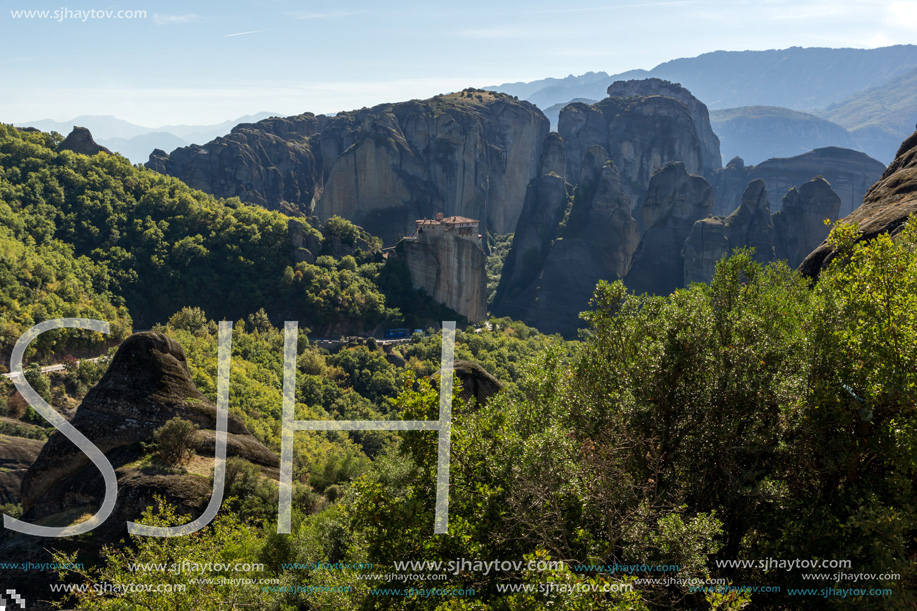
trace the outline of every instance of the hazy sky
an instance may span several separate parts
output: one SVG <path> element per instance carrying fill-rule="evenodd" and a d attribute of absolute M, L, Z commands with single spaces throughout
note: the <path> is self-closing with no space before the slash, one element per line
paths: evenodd
<path fill-rule="evenodd" d="M 500 2 L 472 0 L 449 2 L 276 0 L 194 3 L 165 0 L 55 0 L 1 0 L 0 27 L 0 121 L 9 123 L 49 118 L 63 121 L 82 114 L 110 114 L 148 127 L 174 123 L 210 124 L 263 110 L 281 113 L 330 112 L 432 95 L 464 88 L 602 70 L 613 73 L 720 49 L 731 50 L 782 48 L 791 46 L 870 47 L 917 42 L 917 0 L 888 1 L 748 0 L 600 1 L 596 0 Z M 75 11 L 147 11 L 141 19 L 81 18 Z M 13 11 L 69 11 L 65 19 L 13 18 Z"/>

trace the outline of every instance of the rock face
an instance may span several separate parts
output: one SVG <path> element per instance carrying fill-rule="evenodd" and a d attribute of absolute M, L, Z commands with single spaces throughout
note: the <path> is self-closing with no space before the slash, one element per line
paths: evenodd
<path fill-rule="evenodd" d="M 220 197 L 238 197 L 243 201 L 290 214 L 309 213 L 313 204 L 313 199 L 321 195 L 322 183 L 321 153 L 317 136 L 322 126 L 327 124 L 328 118 L 308 113 L 294 117 L 266 119 L 254 124 L 239 124 L 226 136 L 218 138 L 202 146 L 194 145 L 177 149 L 169 155 L 158 149 L 152 153 L 146 166 L 161 173 L 175 176 L 190 186 Z"/>
<path fill-rule="evenodd" d="M 4 435 L 0 435 L 0 505 L 9 503 L 14 504 L 20 504 L 20 494 L 21 482 L 30 465 L 36 460 L 44 444 L 42 441 Z"/>
<path fill-rule="evenodd" d="M 774 197 L 769 202 L 773 211 L 779 210 L 782 202 L 776 199 L 793 187 L 799 187 L 817 176 L 823 176 L 841 200 L 840 215 L 845 216 L 860 206 L 867 191 L 882 175 L 885 168 L 882 163 L 860 152 L 836 147 L 828 147 L 815 150 L 795 157 L 770 159 L 754 167 L 749 174 L 749 180 L 760 178 L 764 180 L 768 191 Z"/>
<path fill-rule="evenodd" d="M 749 171 L 741 157 L 733 157 L 723 169 L 715 172 L 711 183 L 714 188 L 714 205 L 713 214 L 717 216 L 725 216 L 731 213 L 741 202 L 741 197 L 749 181 L 748 175 Z"/>
<path fill-rule="evenodd" d="M 793 188 L 784 196 L 782 208 L 773 215 L 773 220 L 775 235 L 774 243 L 776 259 L 787 261 L 788 265 L 795 268 L 827 237 L 831 227 L 825 224 L 826 219 L 832 223 L 838 219 L 841 200 L 824 178 L 819 176 L 797 188 Z"/>
<path fill-rule="evenodd" d="M 287 119 L 268 119 L 252 125 L 238 125 L 231 134 L 202 146 L 179 148 L 170 155 L 155 151 L 146 166 L 180 178 L 192 186 L 220 196 L 237 196 L 244 201 L 283 211 L 317 215 L 323 221 L 336 214 L 363 226 L 389 244 L 412 232 L 414 220 L 433 216 L 437 212 L 480 219 L 484 231 L 506 233 L 514 231 L 528 182 L 537 175 L 542 146 L 550 123 L 535 106 L 503 94 L 471 90 L 425 100 L 383 105 L 339 114 L 332 118 L 307 114 Z"/>
<path fill-rule="evenodd" d="M 454 370 L 461 382 L 462 388 L 459 396 L 466 401 L 473 397 L 479 406 L 484 406 L 489 398 L 502 390 L 504 386 L 501 382 L 480 365 L 471 361 L 457 359 L 454 363 Z"/>
<path fill-rule="evenodd" d="M 861 232 L 860 240 L 870 240 L 882 233 L 898 233 L 910 215 L 917 211 L 917 132 L 914 132 L 899 148 L 895 159 L 886 170 L 879 181 L 868 191 L 861 206 L 844 218 L 844 222 L 856 222 Z M 836 254 L 827 244 L 823 243 L 808 255 L 799 267 L 800 271 L 815 280 L 824 268 L 833 260 Z"/>
<path fill-rule="evenodd" d="M 726 214 L 738 204 L 736 185 L 745 185 L 758 178 L 763 179 L 769 195 L 769 204 L 773 212 L 779 211 L 782 205 L 782 196 L 791 189 L 800 187 L 817 176 L 824 177 L 841 200 L 840 214 L 844 217 L 860 205 L 866 192 L 882 175 L 885 166 L 861 152 L 835 147 L 828 147 L 814 150 L 794 157 L 769 159 L 756 166 L 737 165 L 735 158 L 725 169 L 715 172 L 712 183 L 716 190 L 715 214 Z"/>
<path fill-rule="evenodd" d="M 707 106 L 679 84 L 656 78 L 637 80 L 617 81 L 608 87 L 607 94 L 612 97 L 634 97 L 655 95 L 671 97 L 683 103 L 689 111 L 694 121 L 697 135 L 701 142 L 703 151 L 703 175 L 708 176 L 715 170 L 721 168 L 720 140 L 713 131 Z"/>
<path fill-rule="evenodd" d="M 400 242 L 399 246 L 402 250 L 415 289 L 423 289 L 436 301 L 445 305 L 473 322 L 486 319 L 486 259 L 478 232 L 478 221 L 462 217 L 449 217 L 441 220 L 428 220 L 418 225 L 417 236 Z"/>
<path fill-rule="evenodd" d="M 754 260 L 764 264 L 774 261 L 775 256 L 773 244 L 774 240 L 774 227 L 768 202 L 765 184 L 762 179 L 756 179 L 749 184 L 743 193 L 740 206 L 725 219 L 725 234 L 731 250 L 736 248 L 745 247 L 754 248 Z"/>
<path fill-rule="evenodd" d="M 101 152 L 111 154 L 111 151 L 105 147 L 97 144 L 94 140 L 89 130 L 83 127 L 74 126 L 71 132 L 59 146 L 59 150 L 68 150 L 80 154 L 91 156 L 95 155 Z"/>
<path fill-rule="evenodd" d="M 633 256 L 633 264 L 624 280 L 629 289 L 638 294 L 645 293 L 665 295 L 684 285 L 684 275 L 683 248 L 695 222 L 708 216 L 713 208 L 713 189 L 703 177 L 690 174 L 684 163 L 670 163 L 653 175 L 645 196 L 634 211 L 641 234 L 640 244 Z"/>
<path fill-rule="evenodd" d="M 530 193 L 526 208 L 532 215 L 524 214 L 509 254 L 494 305 L 494 311 L 500 315 L 514 316 L 548 333 L 557 332 L 569 337 L 582 325 L 577 313 L 585 310 L 599 280 L 615 280 L 625 276 L 638 241 L 637 224 L 631 213 L 631 204 L 615 166 L 601 147 L 593 146 L 587 153 L 582 168 L 582 172 L 565 225 L 561 223 L 568 199 L 566 186 L 557 177 L 544 177 L 533 183 Z"/>
<path fill-rule="evenodd" d="M 118 503 L 112 515 L 98 530 L 102 532 L 124 532 L 126 520 L 136 520 L 145 508 L 154 502 L 153 494 L 161 494 L 183 511 L 193 513 L 200 510 L 209 498 L 210 490 L 206 479 L 191 475 L 168 474 L 130 467 L 139 455 L 139 443 L 149 439 L 154 431 L 175 416 L 194 422 L 202 429 L 195 437 L 195 449 L 203 456 L 213 457 L 216 417 L 216 407 L 194 387 L 182 348 L 177 342 L 159 333 L 144 332 L 131 335 L 120 347 L 103 379 L 87 394 L 71 424 L 103 451 L 116 469 L 119 487 Z M 67 511 L 98 506 L 105 491 L 101 475 L 84 454 L 57 431 L 51 437 L 23 479 L 21 490 L 26 522 Z M 240 456 L 263 467 L 277 467 L 278 457 L 254 439 L 237 416 L 229 415 L 227 456 Z"/>
<path fill-rule="evenodd" d="M 730 252 L 730 245 L 726 233 L 725 219 L 720 215 L 699 220 L 693 225 L 683 247 L 684 273 L 684 284 L 699 283 L 708 283 L 713 277 L 717 263 Z"/>
<path fill-rule="evenodd" d="M 559 122 L 559 133 L 567 146 L 567 180 L 574 183 L 580 176 L 585 156 L 590 147 L 597 145 L 606 150 L 619 172 L 625 192 L 632 201 L 638 201 L 644 194 L 654 173 L 668 162 L 682 162 L 689 174 L 701 174 L 705 166 L 703 147 L 693 118 L 686 105 L 675 98 L 655 95 L 643 97 L 608 98 L 590 106 L 583 104 L 570 104 L 561 111 Z"/>
<path fill-rule="evenodd" d="M 537 279 L 542 270 L 574 189 L 562 177 L 563 171 L 558 175 L 555 169 L 565 167 L 565 151 L 561 138 L 551 135 L 546 144 L 541 166 L 543 174 L 528 185 L 521 215 L 514 234 L 512 245 L 505 259 L 500 281 L 494 301 L 493 310 L 501 315 L 521 320 L 530 314 L 530 309 L 537 296 Z M 607 160 L 607 154 L 599 147 L 595 147 L 600 157 Z"/>

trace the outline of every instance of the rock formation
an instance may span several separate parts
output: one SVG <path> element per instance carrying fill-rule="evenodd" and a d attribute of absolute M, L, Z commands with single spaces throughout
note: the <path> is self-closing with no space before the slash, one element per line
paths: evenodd
<path fill-rule="evenodd" d="M 570 338 L 582 324 L 578 317 L 579 312 L 585 310 L 599 280 L 616 280 L 626 274 L 638 237 L 629 199 L 625 193 L 620 176 L 603 148 L 593 145 L 586 154 L 580 178 L 568 214 L 569 186 L 557 176 L 543 176 L 530 185 L 523 214 L 504 267 L 504 273 L 494 301 L 494 313 L 522 320 L 548 333 L 559 332 Z"/>
<path fill-rule="evenodd" d="M 455 360 L 454 365 L 454 371 L 461 383 L 461 388 L 459 395 L 464 402 L 473 398 L 479 406 L 484 406 L 489 398 L 504 389 L 504 385 L 480 365 L 474 362 L 465 360 Z"/>
<path fill-rule="evenodd" d="M 437 302 L 445 305 L 474 323 L 486 318 L 486 257 L 482 249 L 477 220 L 454 216 L 438 219 L 417 221 L 416 236 L 400 241 L 399 248 L 403 254 L 415 289 L 422 289 Z"/>
<path fill-rule="evenodd" d="M 139 518 L 143 510 L 154 503 L 153 494 L 163 495 L 183 513 L 199 512 L 210 497 L 210 487 L 206 479 L 195 475 L 170 474 L 131 465 L 141 454 L 140 443 L 151 438 L 153 432 L 174 416 L 191 421 L 203 429 L 195 435 L 195 450 L 205 457 L 213 457 L 216 417 L 216 407 L 194 387 L 182 348 L 175 340 L 154 332 L 135 333 L 122 343 L 103 379 L 87 394 L 71 424 L 104 452 L 117 471 L 119 490 L 118 500 L 112 516 L 96 530 L 111 535 L 126 531 L 125 521 Z M 88 458 L 57 431 L 48 441 L 22 481 L 21 492 L 26 522 L 76 510 L 94 512 L 105 492 L 101 475 Z M 237 416 L 229 414 L 227 456 L 239 456 L 264 467 L 277 467 L 278 457 L 254 439 Z"/>
<path fill-rule="evenodd" d="M 35 461 L 44 445 L 43 441 L 4 435 L 0 435 L 0 505 L 9 503 L 14 504 L 19 504 L 21 500 L 20 495 L 21 482 L 30 465 Z"/>
<path fill-rule="evenodd" d="M 483 232 L 508 233 L 515 229 L 527 184 L 537 174 L 542 144 L 548 132 L 548 120 L 532 105 L 503 94 L 473 90 L 343 113 L 331 118 L 306 114 L 286 119 L 268 119 L 252 125 L 238 125 L 231 134 L 202 146 L 181 147 L 169 155 L 156 150 L 146 166 L 180 178 L 190 185 L 220 196 L 237 196 L 244 201 L 287 212 L 314 213 L 323 221 L 336 214 L 363 226 L 389 244 L 412 232 L 414 219 L 434 216 L 435 212 L 481 219 Z"/>
<path fill-rule="evenodd" d="M 711 184 L 714 188 L 714 208 L 712 213 L 717 216 L 725 216 L 731 213 L 741 202 L 741 197 L 749 182 L 749 170 L 741 157 L 733 157 L 724 168 L 714 173 Z"/>
<path fill-rule="evenodd" d="M 639 79 L 640 80 L 617 81 L 608 87 L 607 94 L 612 97 L 635 97 L 657 95 L 674 98 L 683 103 L 689 111 L 694 121 L 697 135 L 700 140 L 703 151 L 703 173 L 706 177 L 721 167 L 720 141 L 712 128 L 707 106 L 679 84 L 657 78 Z"/>
<path fill-rule="evenodd" d="M 774 248 L 774 227 L 768 202 L 765 184 L 762 179 L 754 179 L 747 187 L 743 193 L 740 206 L 725 219 L 725 235 L 729 244 L 730 250 L 743 247 L 754 248 L 754 259 L 759 262 L 765 264 L 773 261 L 775 257 Z"/>
<path fill-rule="evenodd" d="M 196 144 L 177 149 L 170 154 L 157 149 L 151 154 L 146 166 L 161 173 L 175 176 L 190 186 L 220 197 L 238 197 L 243 201 L 290 214 L 310 213 L 314 198 L 321 196 L 322 184 L 321 152 L 318 143 L 317 134 L 328 121 L 327 117 L 307 113 L 296 117 L 266 119 L 254 124 L 241 124 L 232 129 L 231 133 L 201 146 Z"/>
<path fill-rule="evenodd" d="M 629 289 L 638 294 L 645 293 L 665 295 L 684 285 L 683 248 L 695 222 L 708 216 L 713 208 L 713 189 L 703 177 L 690 174 L 684 163 L 670 163 L 654 174 L 645 196 L 635 210 L 634 216 L 641 231 L 641 241 L 633 257 L 633 263 L 624 280 Z"/>
<path fill-rule="evenodd" d="M 692 116 L 686 105 L 673 97 L 654 96 L 607 99 L 590 106 L 583 104 L 570 104 L 561 111 L 559 122 L 559 133 L 567 146 L 567 180 L 574 183 L 580 175 L 585 156 L 590 147 L 597 145 L 605 149 L 619 171 L 625 192 L 631 201 L 638 201 L 644 194 L 654 173 L 668 162 L 682 162 L 689 174 L 702 174 L 705 165 L 702 145 Z"/>
<path fill-rule="evenodd" d="M 896 234 L 911 215 L 917 211 L 917 131 L 903 142 L 897 152 L 895 160 L 887 168 L 879 181 L 867 193 L 861 206 L 844 218 L 845 222 L 857 223 L 861 234 L 858 240 L 870 240 L 882 233 Z M 824 268 L 835 258 L 836 254 L 827 244 L 823 243 L 808 255 L 799 267 L 800 271 L 815 280 Z"/>
<path fill-rule="evenodd" d="M 514 234 L 512 246 L 507 254 L 493 306 L 494 312 L 516 319 L 524 320 L 537 296 L 537 278 L 540 274 L 568 205 L 573 189 L 562 177 L 565 164 L 565 157 L 562 140 L 552 134 L 548 139 L 541 164 L 542 175 L 529 183 L 521 215 Z M 599 147 L 595 147 L 603 159 L 607 159 L 607 154 Z M 559 166 L 562 170 L 559 176 L 556 171 Z"/>
<path fill-rule="evenodd" d="M 72 131 L 58 147 L 59 150 L 68 150 L 80 154 L 91 156 L 95 155 L 101 152 L 112 154 L 109 149 L 96 143 L 88 129 L 83 127 L 74 126 Z"/>
<path fill-rule="evenodd" d="M 754 167 L 749 173 L 749 180 L 762 178 L 772 198 L 769 202 L 773 212 L 779 210 L 782 203 L 779 198 L 793 187 L 799 187 L 817 176 L 823 176 L 841 200 L 840 215 L 845 216 L 860 206 L 867 191 L 882 175 L 885 168 L 882 163 L 860 152 L 836 147 L 828 147 L 815 150 L 795 157 L 770 159 Z"/>
<path fill-rule="evenodd" d="M 817 176 L 824 177 L 841 200 L 841 216 L 848 214 L 860 205 L 867 190 L 882 176 L 884 165 L 860 152 L 836 147 L 827 147 L 789 158 L 773 158 L 754 166 L 746 166 L 737 163 L 738 159 L 734 159 L 727 167 L 714 173 L 712 183 L 716 190 L 715 214 L 726 214 L 740 203 L 735 196 L 742 191 L 736 191 L 736 185 L 745 185 L 758 178 L 763 179 L 769 195 L 769 204 L 773 212 L 779 211 L 782 205 L 782 196 L 791 189 L 800 187 Z"/>
<path fill-rule="evenodd" d="M 789 266 L 796 268 L 830 233 L 830 226 L 825 224 L 826 219 L 832 223 L 838 219 L 841 200 L 824 178 L 819 176 L 797 188 L 793 188 L 784 196 L 782 208 L 773 215 L 775 252 L 777 260 L 786 260 Z"/>
<path fill-rule="evenodd" d="M 726 233 L 725 218 L 721 216 L 714 216 L 696 221 L 692 227 L 683 247 L 684 282 L 686 286 L 692 283 L 707 283 L 713 278 L 716 265 L 720 260 L 730 252 L 730 245 Z"/>

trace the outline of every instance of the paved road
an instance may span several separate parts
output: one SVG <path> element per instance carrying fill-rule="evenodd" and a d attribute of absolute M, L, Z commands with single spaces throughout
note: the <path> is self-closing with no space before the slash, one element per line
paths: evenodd
<path fill-rule="evenodd" d="M 62 364 L 55 364 L 41 367 L 41 373 L 49 373 L 61 371 L 65 370 L 65 366 Z M 1 376 L 8 378 L 13 378 L 15 374 L 11 373 L 5 373 Z M 97 361 L 102 357 L 95 357 L 97 358 L 83 359 L 89 362 L 93 362 Z M 76 362 L 79 364 L 80 360 Z"/>

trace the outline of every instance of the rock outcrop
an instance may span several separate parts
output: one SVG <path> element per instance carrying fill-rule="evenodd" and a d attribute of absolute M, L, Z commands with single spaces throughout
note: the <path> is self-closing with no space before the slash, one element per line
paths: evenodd
<path fill-rule="evenodd" d="M 702 174 L 705 165 L 702 145 L 691 113 L 683 103 L 673 97 L 653 96 L 623 98 L 611 97 L 590 106 L 583 104 L 570 104 L 561 111 L 559 122 L 559 133 L 567 146 L 567 180 L 574 183 L 580 176 L 585 156 L 591 146 L 600 146 L 606 150 L 619 172 L 625 192 L 631 201 L 637 202 L 644 194 L 654 173 L 668 162 L 682 162 L 689 174 Z"/>
<path fill-rule="evenodd" d="M 58 147 L 59 150 L 68 150 L 80 154 L 92 156 L 102 152 L 112 154 L 109 149 L 96 143 L 93 138 L 91 133 L 87 128 L 74 126 L 72 131 Z"/>
<path fill-rule="evenodd" d="M 459 395 L 464 401 L 474 398 L 478 406 L 484 406 L 489 398 L 503 390 L 504 386 L 501 382 L 480 365 L 471 361 L 457 359 L 454 363 L 454 371 L 461 383 L 461 389 Z"/>
<path fill-rule="evenodd" d="M 641 241 L 633 257 L 633 263 L 624 280 L 629 289 L 638 294 L 646 293 L 665 295 L 684 285 L 684 275 L 683 248 L 695 222 L 710 215 L 713 207 L 713 189 L 703 177 L 690 174 L 684 163 L 670 163 L 654 174 L 645 196 L 635 210 L 634 216 L 641 231 Z"/>
<path fill-rule="evenodd" d="M 833 224 L 838 219 L 841 200 L 824 178 L 819 176 L 797 188 L 793 188 L 784 196 L 782 208 L 773 215 L 775 256 L 779 260 L 786 260 L 790 267 L 797 267 L 830 233 L 830 225 L 825 224 L 826 220 Z"/>
<path fill-rule="evenodd" d="M 290 214 L 307 214 L 311 211 L 314 199 L 321 196 L 322 188 L 322 175 L 321 152 L 317 136 L 322 127 L 328 123 L 328 118 L 307 113 L 296 117 L 266 119 L 254 124 L 241 124 L 232 129 L 231 133 L 203 145 L 192 145 L 177 149 L 170 154 L 157 149 L 152 153 L 146 166 L 161 173 L 177 177 L 190 186 L 220 197 L 238 197 L 243 201 Z"/>
<path fill-rule="evenodd" d="M 765 264 L 773 261 L 775 257 L 774 246 L 774 226 L 768 202 L 765 184 L 762 179 L 754 179 L 747 187 L 743 193 L 740 206 L 724 220 L 725 234 L 731 250 L 743 247 L 754 248 L 754 259 L 760 263 Z"/>
<path fill-rule="evenodd" d="M 861 152 L 835 147 L 826 147 L 793 157 L 769 159 L 755 166 L 740 165 L 733 160 L 725 168 L 714 173 L 712 184 L 716 190 L 715 214 L 726 214 L 740 203 L 736 197 L 736 185 L 746 185 L 751 181 L 759 178 L 764 180 L 769 196 L 769 205 L 773 212 L 779 211 L 782 205 L 782 196 L 793 188 L 798 188 L 818 176 L 824 177 L 841 200 L 840 215 L 847 215 L 860 205 L 866 192 L 882 175 L 885 166 Z"/>
<path fill-rule="evenodd" d="M 89 391 L 71 423 L 104 453 L 117 471 L 119 490 L 118 500 L 113 514 L 97 531 L 111 535 L 126 530 L 125 521 L 139 518 L 143 510 L 154 502 L 153 494 L 162 494 L 182 512 L 194 513 L 202 509 L 210 495 L 210 487 L 205 478 L 131 466 L 141 453 L 140 443 L 150 439 L 154 431 L 176 415 L 201 427 L 195 438 L 195 451 L 212 459 L 216 420 L 216 407 L 194 387 L 182 347 L 174 340 L 156 332 L 135 333 L 122 343 L 103 379 Z M 88 458 L 58 431 L 48 441 L 22 481 L 21 492 L 26 522 L 76 510 L 90 512 L 100 504 L 105 489 L 101 475 Z M 278 457 L 254 439 L 238 417 L 229 414 L 227 456 L 239 456 L 264 467 L 277 467 Z"/>
<path fill-rule="evenodd" d="M 21 482 L 31 464 L 36 460 L 45 442 L 26 438 L 0 435 L 0 504 L 19 504 L 21 500 L 20 495 Z"/>
<path fill-rule="evenodd" d="M 434 220 L 417 221 L 417 235 L 399 243 L 415 289 L 422 289 L 436 301 L 452 309 L 472 322 L 483 320 L 487 315 L 486 259 L 478 232 L 478 221 L 461 217 L 448 217 Z"/>
<path fill-rule="evenodd" d="M 520 320 L 524 320 L 537 297 L 537 278 L 541 273 L 562 219 L 569 203 L 574 188 L 562 178 L 565 168 L 565 152 L 563 140 L 551 134 L 548 139 L 541 164 L 542 175 L 529 183 L 520 219 L 513 237 L 512 245 L 505 259 L 499 285 L 494 299 L 493 310 L 501 315 Z M 608 155 L 599 147 L 595 147 L 604 161 Z M 555 171 L 561 166 L 560 176 Z"/>
<path fill-rule="evenodd" d="M 707 283 L 713 278 L 716 265 L 720 260 L 730 252 L 730 245 L 726 233 L 725 217 L 719 216 L 714 216 L 701 219 L 694 223 L 683 247 L 684 280 L 685 286 L 694 283 Z"/>
<path fill-rule="evenodd" d="M 340 113 L 332 118 L 309 114 L 237 126 L 232 133 L 207 144 L 176 149 L 170 156 L 156 150 L 146 166 L 180 178 L 190 185 L 221 197 L 237 196 L 244 201 L 272 209 L 316 215 L 323 221 L 336 214 L 363 226 L 389 244 L 412 232 L 414 220 L 433 216 L 436 212 L 481 219 L 483 232 L 512 233 L 519 217 L 527 183 L 538 174 L 541 149 L 550 123 L 535 106 L 503 94 L 468 89 L 458 93 Z"/>
<path fill-rule="evenodd" d="M 703 153 L 703 173 L 706 177 L 721 167 L 721 161 L 720 140 L 713 131 L 707 106 L 679 84 L 657 78 L 639 79 L 640 80 L 617 81 L 610 85 L 607 90 L 608 97 L 635 97 L 655 95 L 671 97 L 683 103 L 689 111 L 694 121 L 697 135 L 702 145 Z"/>
<path fill-rule="evenodd" d="M 856 223 L 861 233 L 858 240 L 870 240 L 883 233 L 896 234 L 911 215 L 917 211 L 917 131 L 902 143 L 894 160 L 885 171 L 881 178 L 867 193 L 861 206 L 844 218 L 845 222 Z M 815 280 L 824 268 L 835 258 L 836 253 L 828 244 L 823 243 L 808 255 L 799 267 L 800 271 Z"/>
<path fill-rule="evenodd" d="M 794 187 L 799 187 L 817 176 L 823 176 L 841 200 L 840 215 L 845 216 L 860 206 L 866 193 L 881 177 L 885 168 L 883 164 L 861 152 L 835 147 L 825 147 L 795 157 L 770 159 L 753 167 L 749 173 L 749 181 L 758 178 L 763 179 L 771 198 L 768 202 L 775 213 L 782 205 L 781 196 Z"/>
<path fill-rule="evenodd" d="M 714 189 L 714 203 L 713 214 L 717 216 L 728 216 L 741 202 L 741 197 L 749 182 L 749 169 L 741 157 L 733 157 L 724 168 L 714 173 L 711 184 Z"/>
<path fill-rule="evenodd" d="M 557 177 L 543 177 L 532 185 L 526 208 L 532 215 L 524 214 L 505 265 L 504 274 L 495 299 L 494 310 L 497 314 L 514 316 L 548 333 L 560 333 L 571 338 L 582 324 L 577 314 L 585 310 L 599 280 L 618 280 L 626 274 L 638 241 L 637 224 L 631 213 L 631 201 L 626 195 L 619 172 L 602 147 L 593 146 L 587 153 L 565 225 L 563 216 L 567 206 L 567 186 Z"/>

